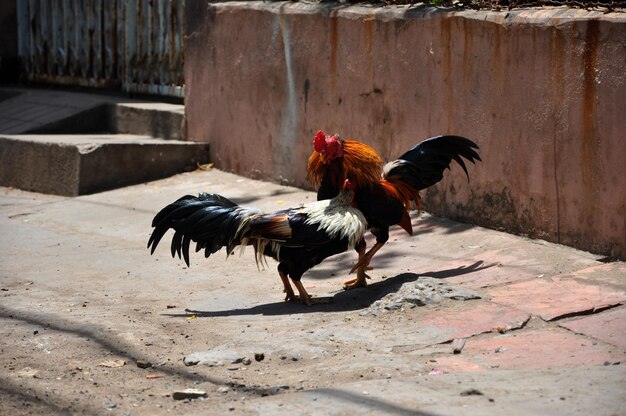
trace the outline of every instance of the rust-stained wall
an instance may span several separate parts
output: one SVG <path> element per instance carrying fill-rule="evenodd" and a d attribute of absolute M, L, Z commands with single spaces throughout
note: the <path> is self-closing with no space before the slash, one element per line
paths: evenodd
<path fill-rule="evenodd" d="M 386 159 L 392 159 L 413 144 L 434 134 L 457 134 L 479 142 L 484 162 L 470 169 L 469 185 L 458 166 L 426 194 L 428 212 L 561 243 L 600 253 L 626 256 L 626 15 L 563 9 L 523 10 L 504 12 L 444 11 L 428 8 L 371 8 L 351 6 L 248 2 L 212 3 L 191 0 L 187 4 L 187 26 L 185 70 L 187 135 L 190 139 L 211 142 L 212 159 L 218 167 L 249 176 L 306 186 L 306 161 L 314 132 L 322 129 L 372 144 Z"/>

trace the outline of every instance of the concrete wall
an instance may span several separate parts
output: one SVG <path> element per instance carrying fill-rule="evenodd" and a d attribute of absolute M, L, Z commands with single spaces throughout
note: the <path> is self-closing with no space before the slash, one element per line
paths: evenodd
<path fill-rule="evenodd" d="M 561 243 L 604 254 L 626 256 L 626 14 L 557 9 L 502 12 L 445 11 L 420 7 L 367 8 L 354 6 L 248 2 L 211 3 L 191 0 L 188 4 L 185 69 L 186 89 L 186 124 L 188 139 L 211 142 L 211 156 L 217 167 L 249 176 L 306 186 L 306 161 L 315 131 L 322 129 L 371 144 L 388 160 L 422 139 L 437 134 L 459 134 L 479 142 L 484 162 L 470 169 L 471 180 L 468 184 L 458 166 L 426 194 L 427 210 L 436 214 Z"/>

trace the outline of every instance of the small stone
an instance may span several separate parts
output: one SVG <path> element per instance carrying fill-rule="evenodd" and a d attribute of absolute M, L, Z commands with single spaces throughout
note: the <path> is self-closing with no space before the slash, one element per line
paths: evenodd
<path fill-rule="evenodd" d="M 212 367 L 222 366 L 226 364 L 237 363 L 241 362 L 243 359 L 240 355 L 233 351 L 226 351 L 217 349 L 206 351 L 193 353 L 184 357 L 183 361 L 186 366 L 201 365 Z"/>
<path fill-rule="evenodd" d="M 222 393 L 226 393 L 230 391 L 230 388 L 225 386 L 221 386 L 223 387 L 218 388 L 218 392 L 224 394 Z"/>
<path fill-rule="evenodd" d="M 244 358 L 242 361 L 243 364 L 247 366 L 249 366 L 251 364 L 251 360 L 248 358 Z"/>
<path fill-rule="evenodd" d="M 149 362 L 144 360 L 137 360 L 136 363 L 137 367 L 144 369 L 152 367 L 152 363 Z"/>
<path fill-rule="evenodd" d="M 99 366 L 109 368 L 117 368 L 122 367 L 126 364 L 126 360 L 120 359 L 116 360 L 111 360 L 102 362 L 97 365 Z"/>
<path fill-rule="evenodd" d="M 184 390 L 176 391 L 172 394 L 172 398 L 175 400 L 193 399 L 200 398 L 204 398 L 208 397 L 207 392 L 197 389 L 186 389 Z"/>
<path fill-rule="evenodd" d="M 39 332 L 40 331 L 37 330 L 33 331 L 33 335 L 37 335 Z"/>
<path fill-rule="evenodd" d="M 117 406 L 117 404 L 113 403 L 108 403 L 106 406 L 107 410 L 112 410 L 116 408 Z"/>
<path fill-rule="evenodd" d="M 263 353 L 255 353 L 254 356 L 255 361 L 260 362 L 264 360 L 265 358 L 265 354 Z"/>
<path fill-rule="evenodd" d="M 452 350 L 454 354 L 460 354 L 465 345 L 466 340 L 461 338 L 459 339 L 454 339 L 452 343 Z"/>
<path fill-rule="evenodd" d="M 17 372 L 18 377 L 28 378 L 32 377 L 33 378 L 38 378 L 38 370 L 34 369 L 30 367 L 26 367 Z"/>
<path fill-rule="evenodd" d="M 425 306 L 426 304 L 423 300 L 421 296 L 417 295 L 408 295 L 405 299 L 406 302 L 410 303 L 412 307 L 419 306 Z"/>
<path fill-rule="evenodd" d="M 294 361 L 298 361 L 302 359 L 302 356 L 299 354 L 294 354 L 293 356 L 292 354 L 291 360 Z"/>

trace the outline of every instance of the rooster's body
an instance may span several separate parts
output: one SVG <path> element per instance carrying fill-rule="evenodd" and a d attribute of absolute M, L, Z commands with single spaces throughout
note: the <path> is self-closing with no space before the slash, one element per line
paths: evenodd
<path fill-rule="evenodd" d="M 397 159 L 383 166 L 382 160 L 371 147 L 353 140 L 343 140 L 333 136 L 328 136 L 319 131 L 314 139 L 314 150 L 309 159 L 308 166 L 309 177 L 314 185 L 319 185 L 317 196 L 319 200 L 333 197 L 339 192 L 341 181 L 348 177 L 356 184 L 355 203 L 367 220 L 368 226 L 376 238 L 376 244 L 366 253 L 365 240 L 360 241 L 355 247 L 359 254 L 359 260 L 352 270 L 357 270 L 357 277 L 345 283 L 349 287 L 365 286 L 368 277 L 365 272 L 373 256 L 388 241 L 390 225 L 399 225 L 411 235 L 413 229 L 408 211 L 415 205 L 419 209 L 420 197 L 418 192 L 442 180 L 444 170 L 450 168 L 450 164 L 454 159 L 468 175 L 463 157 L 473 163 L 481 158 L 475 150 L 479 147 L 471 140 L 458 136 L 438 136 L 423 141 L 410 149 Z"/>
<path fill-rule="evenodd" d="M 361 212 L 352 206 L 354 194 L 348 181 L 345 189 L 341 190 L 333 199 L 315 202 L 296 208 L 265 214 L 258 211 L 241 207 L 221 195 L 213 194 L 187 195 L 162 209 L 155 217 L 152 224 L 155 228 L 147 244 L 153 253 L 163 236 L 170 228 L 175 231 L 171 245 L 172 256 L 179 254 L 189 266 L 189 249 L 191 241 L 196 242 L 196 251 L 204 250 L 205 258 L 225 247 L 229 255 L 236 246 L 252 245 L 255 250 L 257 263 L 263 261 L 263 256 L 270 256 L 279 262 L 278 271 L 284 286 L 287 300 L 301 300 L 310 305 L 313 301 L 300 282 L 302 274 L 328 257 L 345 251 L 361 241 L 366 230 L 366 221 Z M 299 292 L 299 297 L 295 295 L 289 281 L 290 277 Z"/>

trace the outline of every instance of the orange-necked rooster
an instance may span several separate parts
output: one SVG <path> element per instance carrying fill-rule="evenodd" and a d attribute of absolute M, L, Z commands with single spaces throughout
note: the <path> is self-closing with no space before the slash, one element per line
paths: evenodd
<path fill-rule="evenodd" d="M 331 199 L 313 202 L 300 207 L 265 214 L 253 209 L 241 207 L 221 195 L 201 193 L 197 196 L 187 195 L 165 207 L 154 217 L 152 225 L 155 229 L 147 242 L 152 254 L 162 238 L 170 228 L 175 231 L 171 244 L 171 254 L 180 258 L 181 254 L 189 267 L 189 248 L 192 241 L 196 243 L 196 251 L 204 250 L 205 258 L 225 247 L 229 256 L 236 246 L 252 245 L 255 250 L 257 264 L 263 261 L 263 256 L 269 256 L 279 261 L 278 272 L 283 283 L 287 301 L 299 300 L 309 305 L 322 302 L 308 294 L 300 280 L 305 272 L 328 257 L 355 247 L 356 243 L 362 240 L 368 225 L 362 213 L 354 207 L 354 193 L 352 184 L 346 178 L 337 195 Z M 300 296 L 295 295 L 288 278 L 293 281 Z"/>
<path fill-rule="evenodd" d="M 433 137 L 420 142 L 395 160 L 384 165 L 380 157 L 373 148 L 357 141 L 341 139 L 335 135 L 326 135 L 323 131 L 319 131 L 314 138 L 314 150 L 308 160 L 308 172 L 311 183 L 315 186 L 319 186 L 317 194 L 318 201 L 335 197 L 341 188 L 342 181 L 349 177 L 355 188 L 355 203 L 359 210 L 364 214 L 371 232 L 376 238 L 376 244 L 366 253 L 366 244 L 364 240 L 359 241 L 355 247 L 360 257 L 350 273 L 357 271 L 356 278 L 345 282 L 346 289 L 367 285 L 366 279 L 370 277 L 365 273 L 373 256 L 388 241 L 390 225 L 399 225 L 412 236 L 412 227 L 409 212 L 413 204 L 419 209 L 420 198 L 419 191 L 434 185 L 442 179 L 445 169 L 449 169 L 451 162 L 455 160 L 470 178 L 463 158 L 473 163 L 481 160 L 476 150 L 478 146 L 472 141 L 464 137 L 447 135 Z"/>

